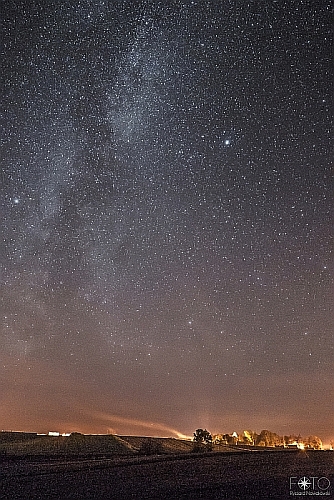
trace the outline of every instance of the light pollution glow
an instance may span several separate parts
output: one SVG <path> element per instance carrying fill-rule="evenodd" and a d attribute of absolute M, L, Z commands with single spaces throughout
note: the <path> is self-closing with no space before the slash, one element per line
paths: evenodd
<path fill-rule="evenodd" d="M 100 420 L 105 423 L 112 423 L 116 424 L 116 427 L 108 427 L 108 431 L 114 434 L 117 434 L 117 424 L 132 426 L 134 429 L 134 435 L 146 435 L 147 431 L 150 436 L 154 436 L 158 437 L 162 435 L 165 437 L 176 437 L 180 439 L 192 439 L 192 436 L 188 436 L 182 433 L 177 430 L 160 423 L 127 418 L 121 417 L 119 416 L 96 412 L 92 414 L 92 418 Z"/>

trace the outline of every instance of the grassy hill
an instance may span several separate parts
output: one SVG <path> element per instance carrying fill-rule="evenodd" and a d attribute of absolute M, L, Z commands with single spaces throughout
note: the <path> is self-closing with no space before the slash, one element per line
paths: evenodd
<path fill-rule="evenodd" d="M 35 456 L 42 455 L 56 456 L 63 455 L 90 455 L 94 454 L 123 455 L 128 455 L 135 452 L 131 445 L 116 436 L 110 435 L 84 435 L 76 433 L 66 436 L 33 435 L 24 433 L 0 433 L 0 454 L 8 456 L 24 456 L 31 455 Z"/>
<path fill-rule="evenodd" d="M 156 452 L 162 454 L 187 453 L 191 452 L 193 448 L 193 444 L 191 441 L 187 441 L 173 438 L 156 438 L 140 436 L 120 436 L 122 440 L 128 443 L 131 447 L 139 452 L 145 452 L 146 449 L 149 453 L 151 447 L 153 453 L 156 449 Z"/>
<path fill-rule="evenodd" d="M 164 438 L 137 436 L 91 435 L 86 435 L 78 433 L 73 433 L 69 436 L 59 436 L 39 435 L 35 433 L 13 432 L 0 432 L 0 456 L 15 457 L 20 457 L 31 456 L 35 457 L 42 456 L 56 457 L 67 456 L 105 456 L 112 457 L 142 455 L 175 455 L 193 453 L 195 444 L 191 441 L 172 438 Z M 215 452 L 234 451 L 232 452 L 242 451 L 242 447 L 223 445 L 214 445 L 212 451 Z M 203 446 L 203 453 L 208 450 Z"/>

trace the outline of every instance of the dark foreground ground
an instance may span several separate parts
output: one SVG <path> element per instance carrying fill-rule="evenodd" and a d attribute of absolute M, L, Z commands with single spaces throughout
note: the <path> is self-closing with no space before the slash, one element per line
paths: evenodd
<path fill-rule="evenodd" d="M 113 459 L 71 458 L 67 460 L 59 457 L 55 460 L 39 458 L 5 459 L 0 464 L 0 500 L 69 499 L 92 500 L 115 499 L 119 500 L 136 499 L 228 499 L 232 500 L 257 499 L 278 499 L 299 498 L 305 496 L 329 499 L 334 497 L 334 452 L 327 451 L 311 451 L 307 452 L 293 451 L 281 452 L 256 451 L 250 452 L 197 455 L 125 458 Z M 311 485 L 305 489 L 299 487 L 297 481 L 303 478 L 310 479 Z"/>

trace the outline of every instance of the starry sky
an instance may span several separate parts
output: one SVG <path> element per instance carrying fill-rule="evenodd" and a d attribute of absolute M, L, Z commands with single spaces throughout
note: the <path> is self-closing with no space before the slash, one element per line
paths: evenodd
<path fill-rule="evenodd" d="M 1 271 L 0 428 L 42 432 L 51 430 L 165 436 L 189 436 L 200 426 L 216 432 L 270 429 L 281 434 L 318 434 L 324 440 L 334 439 L 333 410 L 334 371 L 331 258 L 332 215 L 331 150 L 331 84 L 332 78 L 330 2 L 326 0 L 288 0 L 265 2 L 254 0 L 130 0 L 4 0 L 1 6 L 3 23 L 2 63 L 1 230 Z"/>

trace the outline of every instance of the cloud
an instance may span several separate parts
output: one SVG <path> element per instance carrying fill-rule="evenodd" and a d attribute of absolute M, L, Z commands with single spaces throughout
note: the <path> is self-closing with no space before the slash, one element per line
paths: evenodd
<path fill-rule="evenodd" d="M 155 433 L 160 436 L 162 432 L 166 432 L 168 436 L 167 437 L 171 435 L 181 439 L 186 439 L 190 438 L 177 430 L 167 426 L 161 423 L 146 421 L 135 419 L 122 417 L 117 415 L 108 414 L 106 413 L 95 412 L 91 415 L 95 418 L 105 421 L 114 425 L 115 429 L 126 429 L 133 428 L 137 429 L 139 435 L 144 430 L 151 435 Z"/>

